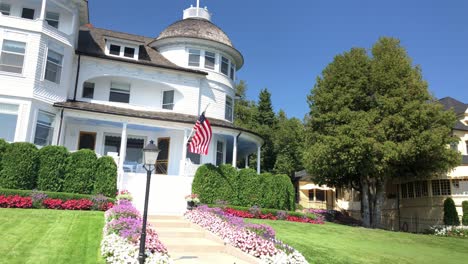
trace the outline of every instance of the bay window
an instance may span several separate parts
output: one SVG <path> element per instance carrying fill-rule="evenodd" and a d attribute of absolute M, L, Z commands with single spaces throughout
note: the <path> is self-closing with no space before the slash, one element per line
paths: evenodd
<path fill-rule="evenodd" d="M 41 111 L 39 111 L 37 120 L 36 124 L 36 128 L 34 140 L 34 144 L 41 146 L 45 146 L 50 145 L 52 144 L 53 130 L 55 115 Z"/>
<path fill-rule="evenodd" d="M 205 52 L 205 68 L 213 70 L 215 69 L 215 53 L 210 52 L 206 51 Z"/>
<path fill-rule="evenodd" d="M 17 41 L 9 40 L 4 39 L 2 47 L 2 52 L 0 58 L 0 71 L 15 73 L 21 74 L 23 70 L 24 59 L 25 55 L 26 43 Z"/>
<path fill-rule="evenodd" d="M 227 58 L 223 57 L 222 56 L 221 63 L 221 73 L 226 74 L 224 75 L 228 75 L 229 69 L 229 60 Z"/>
<path fill-rule="evenodd" d="M 0 130 L 0 138 L 1 138 L 9 142 L 13 142 L 14 141 L 17 123 L 18 115 L 18 109 L 19 109 L 18 105 L 0 103 L 0 123 L 2 128 Z"/>
<path fill-rule="evenodd" d="M 48 50 L 46 68 L 45 72 L 45 76 L 44 78 L 49 81 L 59 84 L 60 83 L 62 68 L 63 59 L 63 55 L 60 54 L 50 49 Z"/>
<path fill-rule="evenodd" d="M 59 25 L 59 19 L 60 15 L 59 13 L 51 12 L 46 12 L 45 20 L 47 21 L 48 25 L 52 26 L 53 27 L 58 29 Z"/>

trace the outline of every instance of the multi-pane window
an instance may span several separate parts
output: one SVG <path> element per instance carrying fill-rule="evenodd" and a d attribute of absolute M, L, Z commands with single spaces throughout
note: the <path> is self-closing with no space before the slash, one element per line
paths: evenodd
<path fill-rule="evenodd" d="M 210 52 L 206 51 L 205 54 L 205 65 L 204 67 L 208 69 L 214 70 L 215 68 L 215 53 Z"/>
<path fill-rule="evenodd" d="M 227 58 L 223 57 L 222 56 L 221 63 L 221 73 L 226 74 L 224 75 L 228 75 L 229 69 L 229 60 Z"/>
<path fill-rule="evenodd" d="M 174 106 L 174 90 L 170 90 L 168 91 L 164 91 L 163 93 L 163 97 L 162 108 L 165 109 L 169 110 L 173 110 Z"/>
<path fill-rule="evenodd" d="M 401 184 L 401 196 L 402 198 L 406 198 L 408 197 L 407 190 L 407 184 L 405 183 L 406 184 Z"/>
<path fill-rule="evenodd" d="M 223 164 L 224 160 L 224 143 L 221 141 L 217 141 L 216 158 L 216 165 L 218 166 L 222 164 Z"/>
<path fill-rule="evenodd" d="M 34 19 L 35 10 L 33 9 L 28 8 L 24 8 L 22 9 L 22 13 L 21 17 L 27 19 L 32 19 L 30 20 Z"/>
<path fill-rule="evenodd" d="M 45 146 L 53 144 L 52 143 L 53 131 L 54 119 L 54 115 L 52 114 L 40 111 L 38 115 L 34 140 L 34 144 L 41 146 Z"/>
<path fill-rule="evenodd" d="M 0 12 L 2 15 L 6 15 L 6 16 L 10 15 L 11 6 L 8 4 L 4 3 L 0 3 Z"/>
<path fill-rule="evenodd" d="M 121 46 L 117 45 L 111 44 L 109 48 L 109 53 L 112 55 L 120 56 L 120 54 Z"/>
<path fill-rule="evenodd" d="M 230 70 L 230 76 L 229 76 L 233 81 L 235 78 L 235 66 L 232 62 L 230 65 L 231 65 Z"/>
<path fill-rule="evenodd" d="M 231 121 L 232 121 L 233 117 L 233 99 L 231 97 L 227 96 L 226 95 L 225 112 L 225 119 Z"/>
<path fill-rule="evenodd" d="M 63 55 L 60 54 L 54 51 L 49 49 L 48 52 L 47 57 L 47 61 L 45 73 L 45 79 L 58 84 L 60 83 L 62 67 Z"/>
<path fill-rule="evenodd" d="M 199 50 L 193 49 L 189 49 L 189 58 L 188 65 L 190 66 L 199 67 L 200 65 L 200 57 L 201 51 Z"/>
<path fill-rule="evenodd" d="M 114 102 L 129 103 L 130 93 L 130 84 L 122 83 L 112 82 L 110 92 L 109 101 Z"/>
<path fill-rule="evenodd" d="M 125 47 L 124 50 L 124 57 L 133 58 L 134 58 L 135 54 L 135 48 L 127 47 Z"/>
<path fill-rule="evenodd" d="M 0 133 L 0 138 L 1 138 L 7 141 L 12 142 L 14 141 L 17 122 L 18 114 L 18 105 L 0 103 L 0 122 L 1 126 Z"/>
<path fill-rule="evenodd" d="M 94 97 L 94 93 L 95 83 L 89 82 L 84 82 L 83 86 L 83 90 L 82 97 L 85 98 L 93 99 Z"/>
<path fill-rule="evenodd" d="M 432 192 L 433 196 L 450 195 L 451 195 L 451 191 L 450 180 L 432 180 Z"/>
<path fill-rule="evenodd" d="M 201 162 L 201 156 L 200 154 L 190 153 L 192 152 L 187 152 L 187 158 L 190 159 L 191 163 L 196 164 L 200 164 Z"/>
<path fill-rule="evenodd" d="M 51 12 L 46 12 L 46 15 L 45 19 L 49 25 L 53 27 L 58 29 L 59 25 L 59 19 L 60 15 L 59 13 Z"/>
<path fill-rule="evenodd" d="M 3 40 L 2 51 L 0 59 L 0 71 L 10 72 L 17 73 L 21 74 L 23 69 L 24 60 L 25 54 L 26 43 L 22 42 L 15 41 L 9 40 Z"/>

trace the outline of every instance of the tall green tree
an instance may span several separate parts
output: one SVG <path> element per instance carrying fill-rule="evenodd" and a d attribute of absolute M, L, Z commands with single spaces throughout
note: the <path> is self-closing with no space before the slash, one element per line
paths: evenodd
<path fill-rule="evenodd" d="M 257 107 L 255 102 L 247 99 L 246 93 L 247 89 L 247 85 L 245 81 L 241 80 L 236 86 L 236 91 L 237 99 L 234 108 L 234 123 L 235 125 L 243 128 L 252 130 L 256 128 Z"/>
<path fill-rule="evenodd" d="M 449 133 L 457 120 L 453 112 L 444 111 L 441 105 L 429 93 L 427 83 L 423 80 L 420 68 L 413 66 L 410 57 L 397 39 L 389 38 L 381 38 L 373 47 L 370 55 L 363 49 L 356 48 L 337 56 L 322 72 L 308 98 L 310 109 L 309 117 L 306 126 L 306 146 L 304 158 L 305 167 L 319 182 L 338 186 L 353 184 L 360 187 L 363 225 L 370 227 L 381 227 L 381 212 L 385 195 L 385 186 L 391 179 L 421 179 L 444 173 L 458 165 L 460 158 L 458 153 L 446 146 L 458 140 Z"/>
<path fill-rule="evenodd" d="M 256 119 L 257 128 L 254 130 L 261 135 L 264 140 L 264 144 L 262 148 L 261 155 L 261 166 L 262 170 L 268 172 L 273 170 L 276 160 L 276 153 L 273 142 L 274 134 L 277 128 L 277 121 L 276 116 L 273 110 L 271 99 L 271 95 L 267 88 L 260 90 L 258 105 Z"/>

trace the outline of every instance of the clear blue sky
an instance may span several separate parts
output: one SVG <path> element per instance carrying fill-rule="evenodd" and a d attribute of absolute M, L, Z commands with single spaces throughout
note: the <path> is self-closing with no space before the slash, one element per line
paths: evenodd
<path fill-rule="evenodd" d="M 223 29 L 232 40 L 236 48 L 242 52 L 245 58 L 245 64 L 238 74 L 238 78 L 248 81 L 248 98 L 256 100 L 260 89 L 267 87 L 272 94 L 272 99 L 275 110 L 284 109 L 289 116 L 294 116 L 302 119 L 308 111 L 307 96 L 324 67 L 332 61 L 334 56 L 355 47 L 370 48 L 380 36 L 389 36 L 399 38 L 408 51 L 414 62 L 422 67 L 424 77 L 429 83 L 430 89 L 438 99 L 449 95 L 468 104 L 468 0 L 313 0 L 274 1 L 244 0 L 229 1 L 223 0 L 201 0 L 201 5 L 208 7 L 213 16 L 213 22 Z M 195 0 L 106 0 L 89 0 L 91 21 L 94 26 L 147 36 L 157 36 L 165 27 L 182 18 L 182 10 L 195 3 Z"/>

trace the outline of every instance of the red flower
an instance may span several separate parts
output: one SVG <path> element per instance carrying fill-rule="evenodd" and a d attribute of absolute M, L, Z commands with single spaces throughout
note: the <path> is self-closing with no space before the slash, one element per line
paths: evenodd
<path fill-rule="evenodd" d="M 56 199 L 48 198 L 43 200 L 43 205 L 48 209 L 62 209 L 62 205 L 63 201 L 60 199 Z"/>
<path fill-rule="evenodd" d="M 1 195 L 0 198 L 0 207 L 5 208 L 31 208 L 32 206 L 32 201 L 31 197 L 22 197 L 18 195 L 10 196 L 5 196 Z"/>

